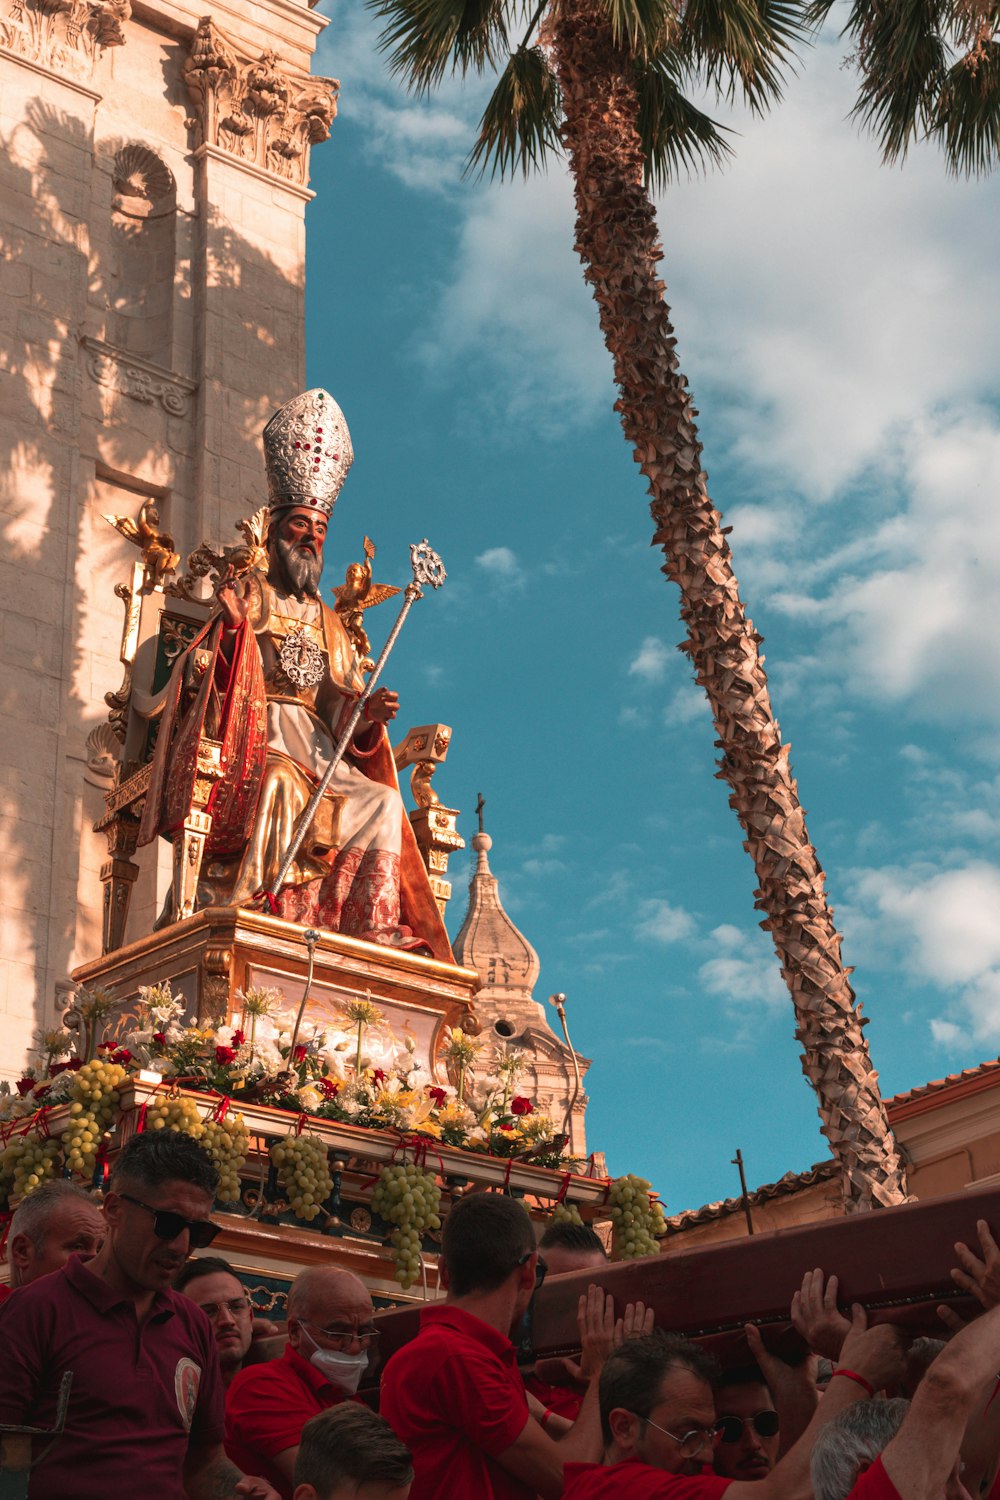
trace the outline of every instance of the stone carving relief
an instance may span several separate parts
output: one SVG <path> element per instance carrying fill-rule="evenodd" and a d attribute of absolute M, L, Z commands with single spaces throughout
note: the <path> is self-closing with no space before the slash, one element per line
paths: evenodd
<path fill-rule="evenodd" d="M 171 374 L 137 357 L 131 356 L 87 336 L 83 341 L 86 353 L 86 369 L 91 378 L 100 385 L 111 388 L 146 405 L 159 404 L 168 415 L 178 417 L 186 415 L 190 398 L 197 383 Z"/>
<path fill-rule="evenodd" d="M 199 23 L 184 70 L 188 88 L 196 107 L 200 141 L 303 187 L 308 181 L 308 146 L 327 140 L 336 112 L 339 80 L 295 74 L 269 49 L 255 62 L 239 56 L 234 45 L 207 16 Z"/>
<path fill-rule="evenodd" d="M 106 48 L 125 43 L 124 25 L 131 13 L 130 0 L 12 0 L 0 22 L 0 46 L 46 68 L 81 78 L 91 74 L 96 57 Z"/>

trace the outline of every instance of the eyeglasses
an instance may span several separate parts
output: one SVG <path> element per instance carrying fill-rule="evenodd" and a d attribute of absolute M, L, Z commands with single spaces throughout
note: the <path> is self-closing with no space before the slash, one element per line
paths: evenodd
<path fill-rule="evenodd" d="M 242 1297 L 219 1303 L 199 1304 L 203 1312 L 211 1319 L 215 1319 L 223 1308 L 231 1315 L 235 1318 L 250 1310 L 251 1305 L 248 1298 Z"/>
<path fill-rule="evenodd" d="M 189 1235 L 189 1246 L 193 1249 L 205 1248 L 212 1243 L 220 1231 L 220 1227 L 209 1220 L 189 1220 L 177 1212 L 155 1208 L 124 1192 L 119 1194 L 120 1198 L 154 1215 L 153 1231 L 156 1236 L 165 1241 L 174 1241 L 187 1231 Z"/>
<path fill-rule="evenodd" d="M 307 1326 L 327 1339 L 341 1352 L 348 1345 L 356 1340 L 363 1349 L 368 1349 L 377 1343 L 381 1331 L 373 1325 L 362 1326 L 356 1329 L 342 1325 L 327 1328 L 308 1322 Z"/>
<path fill-rule="evenodd" d="M 535 1283 L 534 1290 L 537 1292 L 543 1283 L 547 1273 L 548 1267 L 546 1262 L 541 1255 L 538 1255 L 535 1271 Z M 524 1252 L 515 1263 L 518 1268 L 526 1264 L 537 1251 L 533 1249 Z"/>
<path fill-rule="evenodd" d="M 675 1434 L 654 1421 L 649 1417 L 642 1417 L 636 1413 L 632 1413 L 638 1420 L 646 1423 L 670 1438 L 678 1445 L 678 1453 L 681 1458 L 691 1458 L 713 1444 L 717 1428 L 694 1428 L 682 1435 Z"/>
<path fill-rule="evenodd" d="M 772 1437 L 778 1433 L 780 1422 L 778 1413 L 772 1409 L 766 1409 L 745 1418 L 732 1415 L 720 1418 L 716 1425 L 716 1435 L 719 1443 L 734 1444 L 740 1441 L 747 1426 L 752 1426 L 756 1434 L 761 1437 Z"/>

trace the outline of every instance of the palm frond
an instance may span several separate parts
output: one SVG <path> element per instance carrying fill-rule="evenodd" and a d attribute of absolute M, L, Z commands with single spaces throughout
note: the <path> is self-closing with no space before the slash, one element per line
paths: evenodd
<path fill-rule="evenodd" d="M 525 177 L 540 165 L 549 151 L 559 149 L 560 96 L 557 81 L 541 48 L 522 46 L 511 56 L 482 115 L 477 142 L 469 158 L 467 172 L 482 175 L 492 163 L 492 176 L 502 175 L 519 168 Z"/>
<path fill-rule="evenodd" d="M 866 8 L 861 0 L 857 0 L 848 25 L 858 40 L 858 60 L 862 76 L 854 115 L 876 135 L 886 163 L 903 159 L 912 141 L 926 134 L 934 122 L 935 104 L 946 78 L 947 49 L 942 36 L 943 17 L 941 0 L 895 0 Z"/>
<path fill-rule="evenodd" d="M 1000 164 L 1000 45 L 990 40 L 958 62 L 948 71 L 937 102 L 932 133 L 943 145 L 949 166 L 954 173 L 969 176 L 984 175 Z"/>
<path fill-rule="evenodd" d="M 676 38 L 679 27 L 676 0 L 605 0 L 607 10 L 616 44 L 639 58 L 651 58 L 664 51 Z"/>
<path fill-rule="evenodd" d="M 366 0 L 369 10 L 386 23 L 379 37 L 379 50 L 388 54 L 390 71 L 402 77 L 415 92 L 425 92 L 438 85 L 449 67 L 464 74 L 470 69 L 480 71 L 493 64 L 508 48 L 504 0 Z"/>
<path fill-rule="evenodd" d="M 740 93 L 753 111 L 763 113 L 768 104 L 780 98 L 785 74 L 791 70 L 797 44 L 807 43 L 815 23 L 809 19 L 807 0 L 688 0 L 679 45 L 680 58 L 692 71 L 701 70 L 718 95 L 731 101 Z"/>
<path fill-rule="evenodd" d="M 657 192 L 684 172 L 692 173 L 707 167 L 723 164 L 733 152 L 725 137 L 728 132 L 690 102 L 681 92 L 675 59 L 670 53 L 647 65 L 638 64 L 636 69 L 639 106 L 637 125 L 645 156 L 647 185 Z"/>

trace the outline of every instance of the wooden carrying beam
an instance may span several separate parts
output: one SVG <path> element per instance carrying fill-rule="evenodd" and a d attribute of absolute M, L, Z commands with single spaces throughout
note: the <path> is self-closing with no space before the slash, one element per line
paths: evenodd
<path fill-rule="evenodd" d="M 862 1302 L 875 1320 L 899 1322 L 915 1333 L 945 1333 L 933 1309 L 946 1299 L 967 1317 L 979 1307 L 960 1296 L 948 1273 L 955 1263 L 954 1242 L 961 1240 L 977 1248 L 976 1220 L 985 1219 L 1000 1233 L 1000 1188 L 992 1188 L 729 1241 L 685 1253 L 614 1263 L 599 1273 L 585 1271 L 553 1278 L 544 1284 L 531 1312 L 530 1343 L 537 1358 L 569 1353 L 579 1348 L 575 1316 L 580 1292 L 594 1279 L 614 1295 L 620 1311 L 628 1301 L 642 1300 L 654 1308 L 657 1327 L 709 1342 L 724 1362 L 738 1362 L 747 1355 L 741 1328 L 750 1320 L 769 1326 L 768 1343 L 792 1355 L 799 1341 L 789 1333 L 789 1306 L 805 1271 L 817 1267 L 840 1278 L 840 1303 Z M 380 1352 L 384 1359 L 416 1333 L 418 1309 L 404 1309 L 379 1314 Z"/>

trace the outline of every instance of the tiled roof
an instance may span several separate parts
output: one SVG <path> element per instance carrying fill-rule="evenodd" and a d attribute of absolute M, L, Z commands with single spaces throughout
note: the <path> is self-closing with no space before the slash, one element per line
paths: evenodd
<path fill-rule="evenodd" d="M 748 1196 L 751 1207 L 764 1204 L 774 1199 L 786 1196 L 829 1180 L 837 1175 L 838 1167 L 832 1158 L 817 1164 L 802 1173 L 788 1172 L 775 1183 L 764 1185 L 750 1192 Z M 667 1235 L 743 1211 L 743 1202 L 740 1196 L 705 1205 L 697 1209 L 687 1210 L 666 1219 Z"/>
<path fill-rule="evenodd" d="M 887 1109 L 891 1111 L 894 1106 L 898 1106 L 968 1080 L 995 1072 L 1000 1071 L 1000 1058 L 985 1061 L 979 1065 L 961 1071 L 920 1085 L 891 1097 L 885 1101 Z"/>

